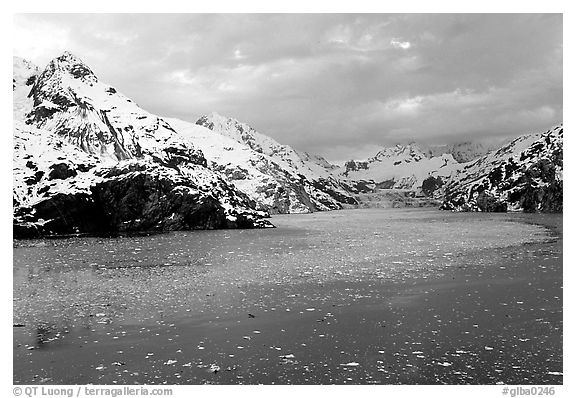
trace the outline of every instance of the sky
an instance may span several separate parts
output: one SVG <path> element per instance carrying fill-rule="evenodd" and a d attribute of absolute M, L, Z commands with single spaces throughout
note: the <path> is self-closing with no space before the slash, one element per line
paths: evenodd
<path fill-rule="evenodd" d="M 42 67 L 66 50 L 80 57 L 102 81 L 112 85 L 151 113 L 195 122 L 202 115 L 214 111 L 249 124 L 260 132 L 301 150 L 322 155 L 331 161 L 339 163 L 349 159 L 365 159 L 375 154 L 381 147 L 414 141 L 428 145 L 477 140 L 498 140 L 527 133 L 544 131 L 563 120 L 562 99 L 563 43 L 561 14 L 15 14 L 13 54 L 30 60 Z"/>

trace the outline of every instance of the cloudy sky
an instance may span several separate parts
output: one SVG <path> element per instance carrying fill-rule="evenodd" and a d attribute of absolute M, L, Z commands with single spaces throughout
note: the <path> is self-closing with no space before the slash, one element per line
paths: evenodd
<path fill-rule="evenodd" d="M 562 16 L 557 14 L 266 14 L 20 14 L 15 16 L 14 54 L 31 60 L 41 67 L 65 50 L 73 52 L 87 63 L 101 80 L 114 86 L 145 109 L 156 114 L 194 121 L 203 114 L 214 111 L 247 122 L 259 131 L 296 148 L 320 154 L 333 161 L 371 157 L 381 146 L 414 141 L 430 144 L 477 139 L 509 137 L 528 132 L 538 132 L 562 121 Z"/>

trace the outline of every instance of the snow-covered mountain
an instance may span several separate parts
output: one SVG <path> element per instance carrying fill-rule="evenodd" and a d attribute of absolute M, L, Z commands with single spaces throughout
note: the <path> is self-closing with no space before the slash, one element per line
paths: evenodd
<path fill-rule="evenodd" d="M 553 212 L 562 212 L 562 149 L 563 129 L 561 125 L 545 133 L 520 136 L 508 143 L 482 141 L 430 146 L 420 146 L 414 143 L 384 148 L 373 157 L 363 161 L 348 161 L 342 169 L 334 171 L 339 178 L 351 180 L 364 187 L 361 191 L 368 197 L 386 194 L 382 189 L 393 189 L 410 190 L 441 201 L 441 208 L 460 211 L 510 211 L 515 210 Z M 366 202 L 358 196 L 359 201 Z"/>
<path fill-rule="evenodd" d="M 340 177 L 352 180 L 373 182 L 374 188 L 388 188 L 417 190 L 421 189 L 423 181 L 431 176 L 445 179 L 462 166 L 450 153 L 443 153 L 434 155 L 412 143 L 405 145 L 399 145 L 384 148 L 373 157 L 365 161 L 348 161 L 339 173 Z"/>
<path fill-rule="evenodd" d="M 444 145 L 436 145 L 425 147 L 424 150 L 428 157 L 436 156 L 440 156 L 443 154 L 451 154 L 456 161 L 460 163 L 467 163 L 487 154 L 491 151 L 499 148 L 502 143 L 500 140 L 493 140 L 489 141 L 483 140 L 485 141 L 467 141 Z"/>
<path fill-rule="evenodd" d="M 30 62 L 14 59 L 13 95 L 14 99 L 14 233 L 16 237 L 61 233 L 209 228 L 261 227 L 272 226 L 265 218 L 267 213 L 256 209 L 256 203 L 228 182 L 222 174 L 209 169 L 203 153 L 188 140 L 181 137 L 164 119 L 146 112 L 114 88 L 99 81 L 92 71 L 81 60 L 67 52 L 49 63 L 41 73 Z"/>
<path fill-rule="evenodd" d="M 235 119 L 222 116 L 216 113 L 200 117 L 193 127 L 182 121 L 170 120 L 171 125 L 175 126 L 178 131 L 185 132 L 187 137 L 198 145 L 206 155 L 213 168 L 223 172 L 238 188 L 263 205 L 271 212 L 287 213 L 310 212 L 308 211 L 339 209 L 346 205 L 354 205 L 358 203 L 351 194 L 351 188 L 337 178 L 333 173 L 335 167 L 321 157 L 297 151 L 287 145 L 283 145 L 271 138 L 258 132 L 250 126 Z"/>
<path fill-rule="evenodd" d="M 363 200 L 357 193 L 383 193 L 378 189 L 391 188 L 409 190 L 435 197 L 445 196 L 443 208 L 455 210 L 496 210 L 521 208 L 527 211 L 562 211 L 562 126 L 543 134 L 524 136 L 488 154 L 489 145 L 472 143 L 427 147 L 410 144 L 384 148 L 367 161 L 350 161 L 343 167 L 333 166 L 322 157 L 298 151 L 258 132 L 247 124 L 214 113 L 203 116 L 195 123 L 160 117 L 144 110 L 113 87 L 99 81 L 91 69 L 75 56 L 67 52 L 52 61 L 42 70 L 24 59 L 14 57 L 13 84 L 14 145 L 13 171 L 14 237 L 68 233 L 219 228 L 272 227 L 265 219 L 269 213 L 298 213 L 355 206 Z"/>
<path fill-rule="evenodd" d="M 474 161 L 470 162 L 451 176 L 444 189 L 444 201 L 442 208 L 451 210 L 470 211 L 503 211 L 514 210 L 552 212 L 562 212 L 563 206 L 563 126 L 559 125 L 543 133 L 524 135 Z"/>

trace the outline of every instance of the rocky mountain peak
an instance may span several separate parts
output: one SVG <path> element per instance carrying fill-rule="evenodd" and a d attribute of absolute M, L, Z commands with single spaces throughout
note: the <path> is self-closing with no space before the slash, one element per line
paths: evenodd
<path fill-rule="evenodd" d="M 381 161 L 385 159 L 396 158 L 409 158 L 418 161 L 422 159 L 427 157 L 423 150 L 416 144 L 416 143 L 412 142 L 404 145 L 400 144 L 390 147 L 384 148 L 376 154 L 373 158 L 369 159 L 369 161 Z"/>
<path fill-rule="evenodd" d="M 90 68 L 77 57 L 69 52 L 64 52 L 62 55 L 50 61 L 39 76 L 35 80 L 29 95 L 33 100 L 33 107 L 31 111 L 27 116 L 29 122 L 33 122 L 40 125 L 45 123 L 54 114 L 68 109 L 81 103 L 90 102 L 84 97 L 88 97 L 83 92 L 84 88 L 94 86 L 99 81 Z"/>
<path fill-rule="evenodd" d="M 197 120 L 195 124 L 203 126 L 208 128 L 212 130 L 219 131 L 238 132 L 243 133 L 256 132 L 251 126 L 241 122 L 234 118 L 221 115 L 216 112 L 213 112 L 207 115 L 204 115 Z"/>
<path fill-rule="evenodd" d="M 92 70 L 79 58 L 70 52 L 66 51 L 60 56 L 51 61 L 46 69 L 55 71 L 58 70 L 67 72 L 75 78 L 85 81 L 97 82 L 98 80 Z"/>
<path fill-rule="evenodd" d="M 213 111 L 210 115 L 204 115 L 197 120 L 195 124 L 202 126 L 222 135 L 244 144 L 251 148 L 251 149 L 261 153 L 267 153 L 267 150 L 270 145 L 274 146 L 281 145 L 275 142 L 267 142 L 272 140 L 260 134 L 250 126 L 233 118 L 223 116 Z"/>

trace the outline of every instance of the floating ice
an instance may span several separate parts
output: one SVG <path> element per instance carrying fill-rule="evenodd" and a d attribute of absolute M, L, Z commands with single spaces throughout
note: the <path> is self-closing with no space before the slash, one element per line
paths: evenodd
<path fill-rule="evenodd" d="M 360 365 L 358 362 L 351 362 L 344 364 L 340 364 L 340 366 L 345 367 L 356 367 Z"/>

